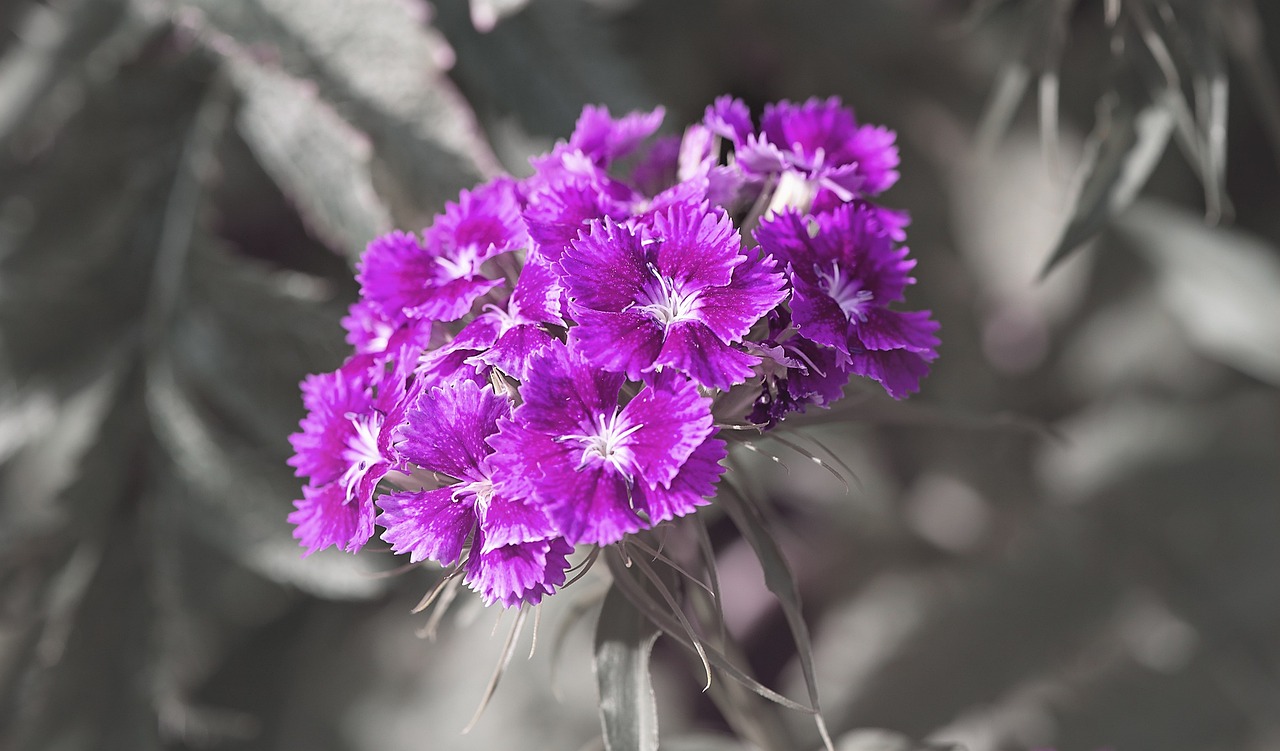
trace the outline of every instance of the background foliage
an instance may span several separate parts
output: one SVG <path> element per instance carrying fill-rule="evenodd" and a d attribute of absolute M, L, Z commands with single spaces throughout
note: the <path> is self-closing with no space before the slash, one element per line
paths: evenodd
<path fill-rule="evenodd" d="M 901 406 L 866 397 L 795 438 L 832 447 L 855 477 L 851 491 L 787 447 L 767 440 L 747 479 L 770 498 L 774 532 L 799 578 L 828 722 L 843 749 L 913 748 L 911 739 L 983 749 L 1273 749 L 1280 735 L 1280 211 L 1280 108 L 1273 57 L 1279 9 L 1246 0 L 980 0 L 969 7 L 943 0 L 472 0 L 10 0 L 0 5 L 0 749 L 456 749 L 600 747 L 588 613 L 607 582 L 601 569 L 545 606 L 533 660 L 517 655 L 483 720 L 461 736 L 501 650 L 492 612 L 465 605 L 449 613 L 432 643 L 414 635 L 426 621 L 407 612 L 435 579 L 429 570 L 386 576 L 391 556 L 301 555 L 284 518 L 300 486 L 283 461 L 301 410 L 296 384 L 305 373 L 335 368 L 345 351 L 337 321 L 355 293 L 349 266 L 368 239 L 393 226 L 418 228 L 457 191 L 501 169 L 524 173 L 526 157 L 568 133 L 583 103 L 604 102 L 616 111 L 666 104 L 673 130 L 725 91 L 752 103 L 833 94 L 900 133 L 904 178 L 885 200 L 912 211 L 919 303 L 943 322 L 943 354 L 920 396 Z M 663 638 L 651 656 L 664 749 L 737 749 L 736 733 L 797 749 L 818 744 L 810 718 L 745 697 L 723 680 L 703 695 L 699 664 Z M 806 694 L 785 617 L 731 520 L 709 516 L 727 625 L 758 678 L 795 698 Z M 722 719 L 711 699 L 750 707 L 755 729 Z M 610 625 L 648 645 L 647 628 L 621 619 Z M 1036 278 L 1050 257 L 1064 260 L 1043 282 Z M 649 665 L 648 650 L 618 658 Z"/>

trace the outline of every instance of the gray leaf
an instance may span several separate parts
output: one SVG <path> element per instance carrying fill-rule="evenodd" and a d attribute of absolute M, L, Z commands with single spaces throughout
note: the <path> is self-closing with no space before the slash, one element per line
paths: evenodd
<path fill-rule="evenodd" d="M 619 589 L 613 588 L 605 598 L 596 628 L 594 666 L 600 698 L 600 715 L 606 749 L 610 751 L 655 751 L 658 747 L 658 727 L 657 708 L 649 668 L 650 656 L 660 631 L 629 600 Z"/>

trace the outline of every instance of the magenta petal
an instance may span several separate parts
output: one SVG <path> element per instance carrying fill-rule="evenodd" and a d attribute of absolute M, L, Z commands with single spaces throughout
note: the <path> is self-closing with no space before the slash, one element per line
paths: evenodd
<path fill-rule="evenodd" d="M 508 313 L 522 322 L 533 322 L 557 325 L 565 325 L 561 316 L 560 303 L 564 290 L 559 283 L 557 274 L 548 261 L 537 256 L 527 260 L 521 272 L 508 307 Z"/>
<path fill-rule="evenodd" d="M 515 184 L 510 178 L 501 178 L 489 183 L 460 193 L 458 203 L 448 202 L 442 215 L 437 216 L 429 232 L 439 241 L 447 256 L 453 260 L 479 263 L 500 253 L 527 247 L 529 239 L 515 191 Z"/>
<path fill-rule="evenodd" d="M 593 222 L 588 234 L 580 237 L 567 248 L 559 263 L 562 281 L 565 285 L 571 306 L 571 313 L 575 315 L 580 308 L 619 311 L 634 303 L 651 276 L 646 266 L 646 257 L 640 237 L 625 227 L 607 219 L 603 222 Z"/>
<path fill-rule="evenodd" d="M 428 559 L 447 566 L 459 561 L 466 540 L 475 526 L 476 517 L 470 505 L 454 499 L 452 486 L 428 491 L 411 491 L 379 496 L 377 503 L 382 512 L 376 521 L 386 529 L 381 536 L 397 554 L 409 553 L 411 562 L 417 562 Z"/>
<path fill-rule="evenodd" d="M 618 394 L 624 380 L 622 374 L 602 372 L 588 363 L 582 354 L 567 346 L 555 342 L 532 359 L 530 369 L 538 375 L 522 385 L 521 392 L 524 402 L 518 413 L 524 427 L 550 435 L 578 434 L 583 423 L 594 424 L 599 414 L 611 414 L 616 410 Z"/>
<path fill-rule="evenodd" d="M 699 295 L 701 306 L 698 311 L 698 318 L 724 342 L 735 342 L 741 340 L 758 320 L 786 297 L 785 278 L 774 270 L 774 262 L 770 257 L 760 258 L 756 256 L 734 269 L 732 282 L 729 286 L 705 288 Z"/>
<path fill-rule="evenodd" d="M 858 322 L 855 326 L 856 337 L 867 350 L 889 350 L 904 349 L 915 352 L 930 353 L 940 344 L 935 334 L 939 327 L 938 323 L 930 319 L 930 311 L 910 311 L 902 312 L 879 308 L 867 310 L 867 320 Z"/>
<path fill-rule="evenodd" d="M 347 492 L 337 481 L 320 487 L 303 486 L 303 498 L 294 502 L 296 510 L 289 514 L 288 521 L 296 526 L 292 535 L 307 548 L 309 554 L 331 546 L 338 547 L 349 552 L 357 552 L 373 534 L 374 511 L 372 503 L 347 502 Z"/>
<path fill-rule="evenodd" d="M 510 413 L 510 404 L 506 398 L 496 395 L 490 386 L 481 387 L 471 380 L 451 379 L 437 386 L 424 390 L 408 413 L 407 425 L 400 431 L 404 441 L 399 445 L 400 452 L 411 461 L 427 469 L 445 474 L 457 479 L 480 480 L 486 478 L 480 469 L 481 462 L 491 452 L 484 439 L 497 430 L 496 420 Z"/>
<path fill-rule="evenodd" d="M 710 399 L 700 396 L 694 384 L 681 376 L 671 378 L 660 378 L 657 384 L 646 386 L 623 410 L 622 417 L 630 424 L 644 426 L 632 433 L 625 444 L 634 454 L 634 462 L 649 485 L 668 485 L 690 455 L 711 432 L 713 423 Z"/>
<path fill-rule="evenodd" d="M 569 146 L 581 151 L 596 161 L 606 164 L 631 152 L 645 139 L 654 133 L 661 124 L 665 113 L 661 106 L 650 112 L 634 112 L 617 119 L 612 118 L 607 107 L 587 105 L 583 110 L 569 140 Z"/>
<path fill-rule="evenodd" d="M 577 325 L 569 330 L 569 339 L 593 365 L 608 371 L 625 373 L 633 380 L 639 380 L 641 373 L 658 359 L 663 348 L 664 328 L 651 317 L 633 309 L 618 313 L 584 310 L 577 313 Z"/>
<path fill-rule="evenodd" d="M 736 384 L 742 383 L 753 375 L 752 367 L 761 361 L 758 357 L 741 352 L 723 343 L 708 327 L 698 322 L 680 322 L 669 327 L 666 340 L 650 371 L 659 366 L 671 367 L 687 374 L 700 384 L 712 388 L 727 389 Z"/>
<path fill-rule="evenodd" d="M 691 513 L 699 506 L 707 505 L 715 494 L 715 486 L 725 469 L 720 463 L 727 455 L 726 442 L 716 438 L 707 438 L 692 453 L 672 481 L 669 488 L 660 486 L 644 488 L 642 493 L 637 493 L 637 506 L 645 511 L 651 525 Z"/>
<path fill-rule="evenodd" d="M 805 219 L 793 210 L 788 209 L 765 220 L 754 230 L 753 235 L 763 251 L 771 255 L 780 262 L 797 268 L 810 269 L 817 260 L 808 232 Z"/>
<path fill-rule="evenodd" d="M 565 455 L 562 460 L 548 466 L 544 475 L 536 483 L 538 500 L 562 535 L 572 544 L 584 543 L 606 545 L 619 541 L 627 534 L 636 532 L 647 526 L 631 507 L 631 487 L 624 477 L 600 464 L 585 466 L 579 470 L 570 458 L 571 450 L 565 446 Z"/>
<path fill-rule="evenodd" d="M 709 286 L 723 286 L 729 284 L 734 267 L 746 259 L 741 253 L 741 238 L 728 215 L 718 211 L 709 213 L 704 206 L 680 204 L 654 216 L 654 235 L 659 241 L 656 257 L 656 267 L 663 277 L 679 281 L 686 290 L 694 290 Z"/>
<path fill-rule="evenodd" d="M 563 539 L 554 539 L 504 546 L 481 552 L 475 546 L 468 560 L 465 582 L 482 596 L 487 605 L 499 602 L 509 608 L 524 604 L 537 604 L 565 581 L 565 573 L 568 567 L 567 555 L 573 550 Z"/>
<path fill-rule="evenodd" d="M 554 536 L 555 532 L 547 515 L 538 508 L 523 501 L 500 494 L 495 494 L 483 507 L 479 514 L 479 524 L 483 534 L 483 552 L 487 553 L 498 547 L 541 540 Z"/>
<path fill-rule="evenodd" d="M 753 131 L 753 126 L 749 109 L 742 100 L 726 95 L 717 98 L 711 106 L 707 107 L 703 121 L 704 125 L 717 135 L 727 139 L 736 145 L 744 142 Z"/>
<path fill-rule="evenodd" d="M 517 325 L 508 330 L 493 344 L 492 348 L 473 357 L 470 361 L 489 365 L 523 382 L 532 376 L 531 364 L 538 353 L 550 346 L 556 340 L 536 325 Z"/>

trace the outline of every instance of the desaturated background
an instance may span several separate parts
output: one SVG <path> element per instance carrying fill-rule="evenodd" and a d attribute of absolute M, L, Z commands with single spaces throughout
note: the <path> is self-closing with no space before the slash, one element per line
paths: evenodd
<path fill-rule="evenodd" d="M 910 211 L 919 283 L 909 300 L 941 320 L 942 353 L 921 394 L 903 404 L 863 399 L 795 440 L 824 443 L 844 460 L 852 489 L 785 446 L 764 439 L 754 479 L 775 503 L 775 529 L 801 581 L 827 719 L 844 749 L 907 749 L 903 738 L 852 732 L 870 727 L 970 749 L 1253 750 L 1280 748 L 1280 108 L 1274 93 L 1280 20 L 1274 3 L 1141 0 L 865 0 L 97 0 L 3 0 L 0 4 L 0 749 L 45 749 L 593 749 L 600 743 L 591 665 L 591 609 L 607 582 L 597 571 L 544 606 L 532 660 L 522 646 L 477 728 L 460 734 L 488 682 L 511 618 L 461 603 L 444 620 L 434 641 L 417 637 L 427 618 L 409 612 L 436 575 L 426 568 L 383 577 L 396 564 L 378 543 L 356 558 L 331 551 L 303 559 L 284 518 L 300 484 L 284 463 L 301 409 L 296 384 L 305 373 L 335 368 L 345 353 L 338 319 L 356 294 L 350 267 L 369 238 L 392 227 L 419 228 L 456 192 L 502 169 L 525 175 L 528 157 L 568 134 L 583 103 L 668 108 L 667 132 L 676 132 L 726 91 L 752 104 L 832 94 L 900 134 L 903 179 L 883 200 Z M 758 677 L 794 697 L 805 696 L 791 640 L 748 547 L 713 520 L 729 626 Z M 664 749 L 700 751 L 744 748 L 702 693 L 700 669 L 677 646 L 660 641 L 654 665 Z M 1102 233 L 1040 282 L 1037 276 L 1072 216 L 1074 237 Z M 760 703 L 803 749 L 818 745 L 810 718 Z M 1105 15 L 1119 11 L 1127 47 L 1113 47 Z"/>

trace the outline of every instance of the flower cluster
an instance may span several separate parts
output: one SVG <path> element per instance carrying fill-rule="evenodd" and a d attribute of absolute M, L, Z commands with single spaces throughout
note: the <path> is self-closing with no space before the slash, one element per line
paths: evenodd
<path fill-rule="evenodd" d="M 609 545 L 661 522 L 689 514 L 714 496 L 727 448 L 718 426 L 773 428 L 792 412 L 835 402 L 852 375 L 875 379 L 896 399 L 916 390 L 939 344 L 929 313 L 891 310 L 912 280 L 904 241 L 906 216 L 869 201 L 896 181 L 898 156 L 891 131 L 860 124 L 836 99 L 769 105 L 757 128 L 743 102 L 724 96 L 680 137 L 652 138 L 664 118 L 661 109 L 615 119 L 605 108 L 587 107 L 569 140 L 534 161 L 527 179 L 500 178 L 461 194 L 420 236 L 397 231 L 372 241 L 358 266 L 361 297 L 343 323 L 355 352 L 337 372 L 312 376 L 301 384 L 307 414 L 292 440 L 296 473 L 310 479 L 290 518 L 297 538 L 312 552 L 332 545 L 355 552 L 380 528 L 395 553 L 452 567 L 489 603 L 536 603 L 563 584 L 574 545 Z"/>

